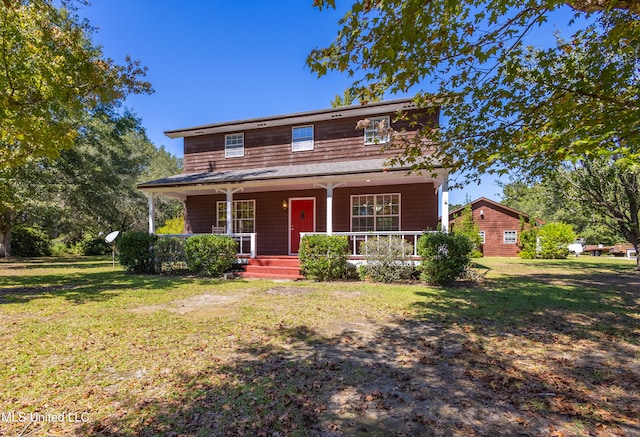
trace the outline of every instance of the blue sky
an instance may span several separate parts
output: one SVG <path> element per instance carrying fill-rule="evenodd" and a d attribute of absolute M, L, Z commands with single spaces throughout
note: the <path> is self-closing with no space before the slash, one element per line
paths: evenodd
<path fill-rule="evenodd" d="M 332 42 L 338 30 L 337 21 L 343 16 L 351 2 L 337 0 L 338 9 L 320 11 L 312 7 L 312 0 L 240 1 L 205 0 L 177 2 L 173 0 L 93 0 L 90 6 L 81 8 L 79 14 L 97 28 L 94 39 L 97 44 L 102 45 L 105 55 L 122 64 L 127 54 L 149 68 L 147 78 L 155 89 L 155 94 L 129 97 L 125 105 L 140 117 L 149 137 L 156 146 L 163 146 L 175 155 L 182 156 L 183 140 L 166 138 L 163 131 L 203 124 L 328 108 L 334 96 L 349 86 L 349 78 L 345 75 L 332 73 L 319 79 L 305 65 L 306 56 L 314 47 L 324 47 Z M 464 189 L 451 191 L 450 198 L 451 203 L 462 203 L 467 194 L 473 199 L 483 196 L 500 201 L 501 189 L 495 183 L 495 176 L 486 176 L 480 186 L 469 186 Z M 550 37 L 549 31 L 538 35 L 541 40 Z"/>

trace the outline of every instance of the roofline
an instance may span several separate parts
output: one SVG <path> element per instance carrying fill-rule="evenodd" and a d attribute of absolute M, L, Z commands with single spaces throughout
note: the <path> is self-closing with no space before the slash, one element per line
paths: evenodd
<path fill-rule="evenodd" d="M 463 210 L 466 206 L 475 204 L 481 201 L 484 201 L 503 209 L 527 218 L 532 217 L 531 215 L 507 206 L 499 202 L 494 201 L 485 197 L 481 197 L 477 199 L 456 209 L 449 212 L 450 217 L 451 216 L 456 213 Z M 539 222 L 543 222 L 543 221 L 535 217 L 532 218 Z"/>
<path fill-rule="evenodd" d="M 311 123 L 311 122 L 341 118 L 364 116 L 389 112 L 395 112 L 399 110 L 418 109 L 417 105 L 413 101 L 413 97 L 371 103 L 364 105 L 356 105 L 280 115 L 247 119 L 209 124 L 191 127 L 165 131 L 165 135 L 171 138 L 180 138 L 217 133 L 256 129 L 276 126 Z"/>
<path fill-rule="evenodd" d="M 301 175 L 288 175 L 275 178 L 265 177 L 258 177 L 246 179 L 229 180 L 221 181 L 187 181 L 165 182 L 154 184 L 153 181 L 139 184 L 135 187 L 142 190 L 151 190 L 157 188 L 171 188 L 206 185 L 215 185 L 234 184 L 252 182 L 259 182 L 279 180 L 310 179 L 321 177 L 331 177 L 352 176 L 370 174 L 393 174 L 410 171 L 410 167 L 396 167 L 387 169 L 382 168 L 378 170 L 374 169 L 365 169 L 354 171 L 352 170 L 348 171 L 322 172 L 318 171 Z M 192 174 L 197 176 L 197 173 Z M 183 174 L 187 176 L 190 174 Z"/>

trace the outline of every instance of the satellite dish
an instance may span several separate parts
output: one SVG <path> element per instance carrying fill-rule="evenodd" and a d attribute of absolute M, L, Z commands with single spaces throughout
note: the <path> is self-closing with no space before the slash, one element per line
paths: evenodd
<path fill-rule="evenodd" d="M 120 232 L 121 231 L 114 231 L 110 233 L 105 237 L 105 239 L 106 243 L 110 244 L 112 248 L 112 260 L 113 266 L 115 269 L 115 246 L 116 245 L 112 244 L 118 236 Z"/>
<path fill-rule="evenodd" d="M 116 239 L 120 232 L 121 231 L 113 231 L 107 235 L 105 239 L 106 243 L 111 243 Z"/>

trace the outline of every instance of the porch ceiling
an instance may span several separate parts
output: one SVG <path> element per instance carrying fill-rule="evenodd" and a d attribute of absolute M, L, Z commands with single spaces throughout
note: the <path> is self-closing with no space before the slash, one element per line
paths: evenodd
<path fill-rule="evenodd" d="M 385 167 L 386 158 L 345 162 L 333 162 L 253 169 L 247 169 L 200 173 L 182 174 L 140 184 L 138 188 L 149 193 L 175 197 L 182 199 L 192 195 L 202 195 L 215 193 L 228 188 L 240 189 L 244 192 L 255 192 L 312 189 L 331 183 L 347 186 L 370 186 L 392 184 L 408 184 L 428 182 L 435 182 L 436 190 L 448 173 L 444 169 L 436 171 L 435 175 L 428 173 L 409 173 L 409 167 Z"/>

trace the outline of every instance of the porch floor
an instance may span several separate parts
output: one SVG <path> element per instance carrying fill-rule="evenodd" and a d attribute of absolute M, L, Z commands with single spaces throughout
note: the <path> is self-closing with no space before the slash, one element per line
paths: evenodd
<path fill-rule="evenodd" d="M 249 258 L 247 263 L 244 267 L 244 271 L 238 273 L 239 277 L 245 279 L 251 278 L 258 279 L 295 280 L 304 279 L 300 271 L 300 265 L 298 256 L 259 256 L 255 258 Z"/>

